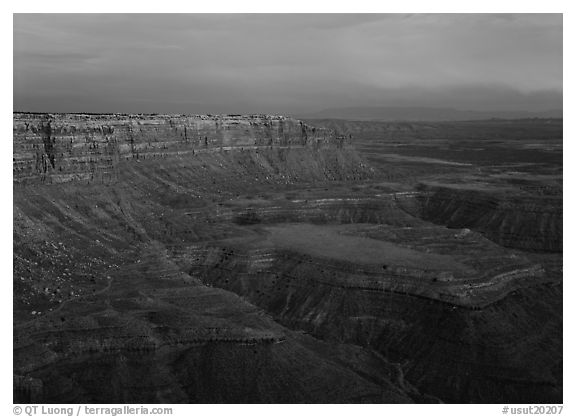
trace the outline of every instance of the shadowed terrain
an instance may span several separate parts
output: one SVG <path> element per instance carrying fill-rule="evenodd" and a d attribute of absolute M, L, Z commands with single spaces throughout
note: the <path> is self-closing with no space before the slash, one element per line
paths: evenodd
<path fill-rule="evenodd" d="M 562 122 L 557 120 L 497 121 L 444 123 L 388 123 L 315 120 L 303 122 L 278 116 L 222 116 L 35 114 L 14 113 L 14 402 L 72 403 L 303 402 L 401 402 L 562 402 Z"/>

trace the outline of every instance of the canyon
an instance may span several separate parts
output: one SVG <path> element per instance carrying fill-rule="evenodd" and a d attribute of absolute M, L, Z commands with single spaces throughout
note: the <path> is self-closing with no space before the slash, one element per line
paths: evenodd
<path fill-rule="evenodd" d="M 13 113 L 13 219 L 14 403 L 562 403 L 562 122 L 555 119 L 440 123 L 366 122 L 297 119 L 268 115 L 58 114 Z"/>

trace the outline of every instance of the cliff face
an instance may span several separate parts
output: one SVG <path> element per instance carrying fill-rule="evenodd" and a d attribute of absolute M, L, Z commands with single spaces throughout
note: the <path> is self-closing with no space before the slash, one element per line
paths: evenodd
<path fill-rule="evenodd" d="M 199 116 L 141 115 L 37 114 L 14 113 L 14 164 L 13 169 L 14 179 L 17 183 L 85 181 L 108 182 L 118 179 L 118 163 L 124 160 L 142 160 L 229 150 L 248 150 L 258 148 L 319 148 L 324 147 L 343 148 L 347 139 L 327 129 L 311 127 L 299 121 L 281 116 L 254 115 L 250 116 Z"/>
<path fill-rule="evenodd" d="M 562 223 L 563 219 L 562 196 L 497 193 L 474 189 L 465 189 L 447 186 L 433 186 L 421 185 L 421 192 L 416 198 L 419 203 L 419 207 L 411 207 L 407 209 L 425 220 L 452 228 L 470 228 L 480 232 L 493 241 L 503 246 L 532 251 L 562 252 Z"/>

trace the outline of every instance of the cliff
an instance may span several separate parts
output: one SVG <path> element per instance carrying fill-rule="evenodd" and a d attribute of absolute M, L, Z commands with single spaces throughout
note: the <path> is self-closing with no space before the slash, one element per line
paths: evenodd
<path fill-rule="evenodd" d="M 55 183 L 73 181 L 111 182 L 118 179 L 118 166 L 121 161 L 137 161 L 178 156 L 193 156 L 199 153 L 238 150 L 302 148 L 317 149 L 324 147 L 343 148 L 348 142 L 346 136 L 337 136 L 333 130 L 308 126 L 302 122 L 281 116 L 259 115 L 242 116 L 238 115 L 211 116 L 207 115 L 186 116 L 182 115 L 67 114 L 14 113 L 14 140 L 13 173 L 15 183 Z"/>
<path fill-rule="evenodd" d="M 420 184 L 420 192 L 416 198 L 420 205 L 415 211 L 412 206 L 409 210 L 423 219 L 452 228 L 469 228 L 480 232 L 493 241 L 503 246 L 533 251 L 562 252 L 562 227 L 563 219 L 562 196 L 538 195 L 524 193 L 486 190 L 443 185 L 434 185 Z"/>

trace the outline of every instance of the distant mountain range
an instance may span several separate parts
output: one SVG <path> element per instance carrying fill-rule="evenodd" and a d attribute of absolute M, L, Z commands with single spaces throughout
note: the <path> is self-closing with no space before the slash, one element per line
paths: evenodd
<path fill-rule="evenodd" d="M 504 119 L 545 118 L 562 118 L 563 113 L 561 109 L 557 109 L 539 112 L 523 111 L 480 111 L 458 110 L 451 108 L 413 107 L 348 107 L 344 108 L 332 108 L 323 110 L 319 112 L 303 115 L 298 115 L 298 118 L 307 119 L 337 119 L 367 121 L 464 121 L 469 120 Z"/>

